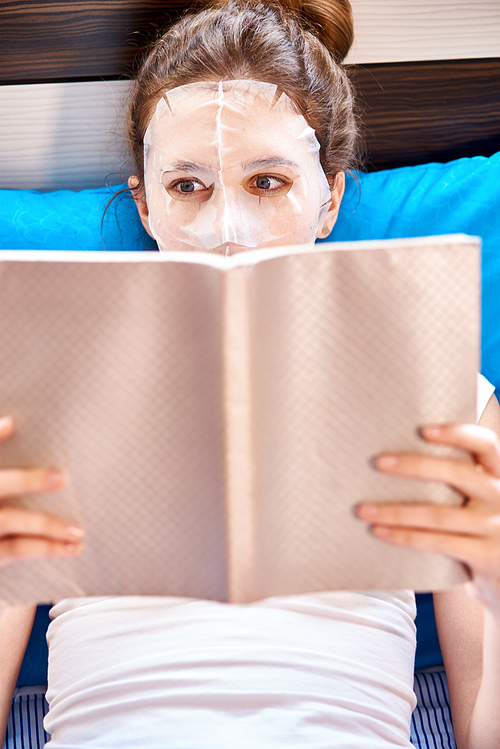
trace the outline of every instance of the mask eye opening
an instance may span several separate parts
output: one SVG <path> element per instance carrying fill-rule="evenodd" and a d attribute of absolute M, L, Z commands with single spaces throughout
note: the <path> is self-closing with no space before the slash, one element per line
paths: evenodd
<path fill-rule="evenodd" d="M 214 183 L 207 186 L 197 178 L 189 177 L 177 178 L 169 182 L 166 174 L 162 176 L 162 183 L 165 190 L 170 197 L 174 200 L 182 202 L 201 204 L 209 200 L 212 196 L 214 189 Z M 182 191 L 179 186 L 188 184 L 193 183 L 200 186 L 200 189 Z"/>
<path fill-rule="evenodd" d="M 244 189 L 249 193 L 259 197 L 259 205 L 260 203 L 260 198 L 265 197 L 265 198 L 280 197 L 286 195 L 293 185 L 293 181 L 289 178 L 283 175 L 263 173 L 259 173 L 251 176 L 246 179 L 243 185 Z M 268 188 L 260 187 L 254 183 L 260 179 L 264 179 L 271 180 L 278 184 L 273 187 Z"/>

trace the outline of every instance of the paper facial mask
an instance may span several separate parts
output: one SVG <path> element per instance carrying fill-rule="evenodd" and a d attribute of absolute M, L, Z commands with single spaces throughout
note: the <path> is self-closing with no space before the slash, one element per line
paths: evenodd
<path fill-rule="evenodd" d="M 161 250 L 197 250 L 230 254 L 246 249 L 295 244 L 313 244 L 326 215 L 331 200 L 330 189 L 319 159 L 319 145 L 314 132 L 289 97 L 272 84 L 244 80 L 191 83 L 168 91 L 159 101 L 144 138 L 145 160 L 145 185 L 150 229 Z"/>

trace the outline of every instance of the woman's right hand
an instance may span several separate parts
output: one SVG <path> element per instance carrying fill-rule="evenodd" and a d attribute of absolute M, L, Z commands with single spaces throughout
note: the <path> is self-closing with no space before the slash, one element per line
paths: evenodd
<path fill-rule="evenodd" d="M 82 539 L 84 533 L 82 529 L 47 513 L 9 505 L 8 499 L 34 493 L 52 491 L 63 487 L 65 483 L 65 475 L 54 469 L 25 469 L 9 468 L 0 470 L 0 566 L 16 559 L 39 557 L 77 556 L 83 548 Z M 0 420 L 0 443 L 10 437 L 14 429 L 13 418 L 3 416 Z"/>

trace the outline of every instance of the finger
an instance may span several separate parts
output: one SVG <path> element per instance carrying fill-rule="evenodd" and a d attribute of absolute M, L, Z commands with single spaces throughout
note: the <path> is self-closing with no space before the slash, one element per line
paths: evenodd
<path fill-rule="evenodd" d="M 500 478 L 500 440 L 493 430 L 472 424 L 446 424 L 444 425 L 435 425 L 422 427 L 419 431 L 424 438 L 431 442 L 457 447 L 468 451 L 472 453 L 480 465 L 495 476 Z"/>
<path fill-rule="evenodd" d="M 497 539 L 478 536 L 440 533 L 416 529 L 398 528 L 379 525 L 371 527 L 372 533 L 377 537 L 392 543 L 417 549 L 445 554 L 469 566 L 473 572 L 482 572 L 491 574 L 492 569 L 497 571 L 500 564 L 500 550 Z"/>
<path fill-rule="evenodd" d="M 4 416 L 0 418 L 0 441 L 6 440 L 13 433 L 14 427 L 14 422 L 12 416 Z"/>
<path fill-rule="evenodd" d="M 37 538 L 29 538 L 17 537 L 0 541 L 0 565 L 4 565 L 17 559 L 39 558 L 69 556 L 77 556 L 83 549 L 83 544 L 78 542 L 68 543 L 63 542 Z"/>
<path fill-rule="evenodd" d="M 500 534 L 500 522 L 499 517 L 472 512 L 462 507 L 453 507 L 433 504 L 413 503 L 384 503 L 379 505 L 367 504 L 359 505 L 356 509 L 358 517 L 369 522 L 386 525 L 417 528 L 425 528 L 429 530 L 476 535 L 484 535 L 494 533 Z"/>
<path fill-rule="evenodd" d="M 56 469 L 34 468 L 28 469 L 4 469 L 0 470 L 0 498 L 18 496 L 38 492 L 51 491 L 63 487 L 65 483 L 65 478 L 64 474 Z"/>
<path fill-rule="evenodd" d="M 375 463 L 376 467 L 385 473 L 448 484 L 466 496 L 472 496 L 497 505 L 500 501 L 500 480 L 474 465 L 461 460 L 418 454 L 399 453 L 397 454 L 384 454 L 376 456 Z"/>
<path fill-rule="evenodd" d="M 80 539 L 84 534 L 83 530 L 74 524 L 70 524 L 66 521 L 50 514 L 19 507 L 3 506 L 0 510 L 0 537 L 11 536 L 33 536 L 44 537 L 48 539 L 71 540 Z"/>

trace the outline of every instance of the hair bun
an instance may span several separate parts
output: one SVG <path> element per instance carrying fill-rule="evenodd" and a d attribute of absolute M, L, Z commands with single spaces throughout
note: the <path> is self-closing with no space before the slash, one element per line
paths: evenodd
<path fill-rule="evenodd" d="M 275 0 L 276 3 L 300 16 L 310 24 L 312 30 L 328 49 L 338 63 L 342 62 L 347 55 L 354 39 L 353 21 L 351 4 L 349 0 Z"/>

